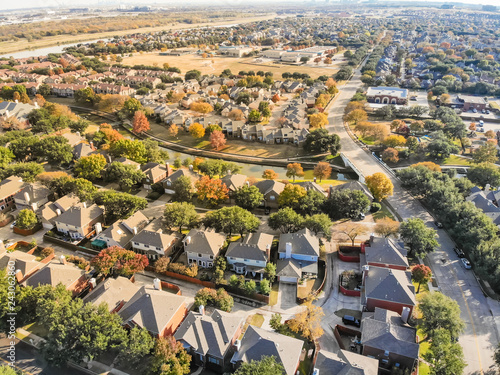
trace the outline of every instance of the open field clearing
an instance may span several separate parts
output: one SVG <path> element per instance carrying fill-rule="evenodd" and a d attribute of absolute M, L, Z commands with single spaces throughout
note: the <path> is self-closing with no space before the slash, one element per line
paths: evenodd
<path fill-rule="evenodd" d="M 191 54 L 180 56 L 160 56 L 158 52 L 150 53 L 137 54 L 132 57 L 124 57 L 122 63 L 125 65 L 152 65 L 156 64 L 161 67 L 164 63 L 168 63 L 171 67 L 177 67 L 181 69 L 182 73 L 195 69 L 201 71 L 202 74 L 212 74 L 219 75 L 224 69 L 230 69 L 235 75 L 240 71 L 247 71 L 252 70 L 256 72 L 260 70 L 273 72 L 275 79 L 280 78 L 282 73 L 287 72 L 292 73 L 296 72 L 309 74 L 312 78 L 316 78 L 322 75 L 326 75 L 330 76 L 336 73 L 340 69 L 340 65 L 344 62 L 340 54 L 330 66 L 317 66 L 313 64 L 303 65 L 291 65 L 277 64 L 268 61 L 260 63 L 256 63 L 254 57 L 246 58 L 216 57 L 203 58 L 199 55 L 195 54 Z"/>
<path fill-rule="evenodd" d="M 215 22 L 208 22 L 196 24 L 178 23 L 170 25 L 113 31 L 96 33 L 90 33 L 75 35 L 60 35 L 47 37 L 29 42 L 27 39 L 20 39 L 16 41 L 12 41 L 0 42 L 0 55 L 27 50 L 31 50 L 65 44 L 75 43 L 108 38 L 119 35 L 126 35 L 132 33 L 144 33 L 161 31 L 166 30 L 174 30 L 194 28 L 209 26 L 213 26 L 228 25 L 238 23 L 246 23 L 271 19 L 277 15 L 273 13 L 263 16 L 243 18 L 245 17 L 233 18 L 229 18 Z"/>

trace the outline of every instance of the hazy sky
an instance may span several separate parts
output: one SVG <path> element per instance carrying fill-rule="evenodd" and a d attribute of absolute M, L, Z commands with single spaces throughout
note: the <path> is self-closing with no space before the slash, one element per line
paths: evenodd
<path fill-rule="evenodd" d="M 253 3 L 261 3 L 265 1 L 261 0 L 214 0 L 210 1 L 194 0 L 188 0 L 181 3 L 175 0 L 114 0 L 26 0 L 19 2 L 3 0 L 0 5 L 0 10 L 17 9 L 56 7 L 61 6 L 66 8 L 71 7 L 91 6 L 104 5 L 115 6 L 119 4 L 130 5 L 152 4 L 159 5 L 178 5 L 199 4 L 204 3 L 214 5 L 228 6 L 232 4 L 237 5 L 243 4 L 247 5 Z M 459 2 L 472 4 L 493 5 L 498 5 L 498 0 L 461 0 L 449 2 Z M 304 3 L 304 1 L 296 0 L 272 0 L 264 2 L 268 5 L 273 2 L 280 3 L 288 3 L 293 2 Z M 316 4 L 320 4 L 325 0 L 315 0 Z M 334 3 L 340 0 L 330 0 L 330 3 Z M 427 0 L 420 0 L 424 2 Z"/>

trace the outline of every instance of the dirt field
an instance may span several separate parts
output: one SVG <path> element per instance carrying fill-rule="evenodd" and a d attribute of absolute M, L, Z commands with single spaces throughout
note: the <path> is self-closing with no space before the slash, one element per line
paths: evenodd
<path fill-rule="evenodd" d="M 322 75 L 326 75 L 330 76 L 336 73 L 343 62 L 338 56 L 331 67 L 310 65 L 289 65 L 275 64 L 272 62 L 255 63 L 255 57 L 247 58 L 217 57 L 204 59 L 200 55 L 194 54 L 179 56 L 160 56 L 158 52 L 152 53 L 137 54 L 132 57 L 127 57 L 123 59 L 123 64 L 132 66 L 138 64 L 163 66 L 167 62 L 170 66 L 180 68 L 183 73 L 193 69 L 199 70 L 204 74 L 220 74 L 224 69 L 229 69 L 234 73 L 241 71 L 257 70 L 269 71 L 274 73 L 275 78 L 281 77 L 282 73 L 287 72 L 291 73 L 296 72 L 309 74 L 312 78 L 316 78 Z"/>
<path fill-rule="evenodd" d="M 126 35 L 132 32 L 137 33 L 143 33 L 167 30 L 176 30 L 209 26 L 228 25 L 238 23 L 246 23 L 271 19 L 275 18 L 276 14 L 272 13 L 264 16 L 244 18 L 230 18 L 215 22 L 207 23 L 191 24 L 179 23 L 174 25 L 123 30 L 98 33 L 92 33 L 76 35 L 60 35 L 47 37 L 29 42 L 25 39 L 20 39 L 16 41 L 0 42 L 0 55 L 27 50 L 30 50 L 54 46 L 108 38 L 118 35 Z"/>

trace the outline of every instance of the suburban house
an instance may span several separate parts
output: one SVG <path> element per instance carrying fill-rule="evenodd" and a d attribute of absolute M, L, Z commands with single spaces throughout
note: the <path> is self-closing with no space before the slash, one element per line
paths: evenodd
<path fill-rule="evenodd" d="M 464 111 L 468 111 L 472 109 L 477 109 L 475 110 L 481 111 L 488 108 L 489 104 L 484 98 L 485 97 L 478 97 L 467 95 L 468 96 L 461 95 L 457 95 L 457 101 L 462 105 L 459 107 L 462 107 Z"/>
<path fill-rule="evenodd" d="M 158 218 L 150 223 L 141 231 L 130 240 L 132 248 L 135 252 L 146 255 L 150 259 L 154 260 L 171 254 L 171 253 L 180 240 L 180 235 L 176 233 L 170 234 L 163 233 L 162 219 Z"/>
<path fill-rule="evenodd" d="M 262 203 L 262 206 L 274 208 L 279 208 L 278 200 L 279 196 L 285 188 L 285 184 L 277 181 L 271 180 L 261 180 L 254 184 L 264 196 L 264 199 Z"/>
<path fill-rule="evenodd" d="M 0 102 L 0 119 L 6 120 L 13 117 L 25 125 L 29 125 L 27 118 L 29 113 L 33 110 L 38 108 L 38 105 L 34 105 L 25 103 L 14 102 L 8 101 Z"/>
<path fill-rule="evenodd" d="M 104 210 L 95 204 L 89 206 L 84 202 L 70 208 L 59 216 L 54 219 L 54 221 L 57 231 L 68 235 L 75 240 L 80 240 L 88 236 L 96 229 L 99 231 L 104 221 Z"/>
<path fill-rule="evenodd" d="M 168 162 L 164 165 L 157 163 L 150 162 L 145 164 L 141 166 L 141 169 L 146 176 L 143 180 L 143 185 L 145 189 L 151 189 L 151 185 L 159 182 L 163 180 L 171 174 L 172 170 Z"/>
<path fill-rule="evenodd" d="M 151 287 L 142 286 L 119 311 L 118 313 L 122 318 L 125 326 L 128 328 L 138 327 L 147 329 L 152 336 L 159 337 L 164 337 L 173 334 L 184 319 L 188 311 L 187 298 Z"/>
<path fill-rule="evenodd" d="M 12 209 L 14 205 L 14 195 L 20 191 L 24 185 L 22 178 L 15 176 L 11 176 L 0 182 L 0 213 L 8 211 Z"/>
<path fill-rule="evenodd" d="M 138 211 L 133 214 L 133 215 L 126 219 L 117 221 L 95 237 L 91 244 L 95 249 L 102 249 L 114 246 L 118 246 L 126 249 L 130 248 L 130 240 L 148 224 L 148 219 L 142 212 Z"/>
<path fill-rule="evenodd" d="M 366 94 L 367 100 L 369 103 L 384 104 L 400 105 L 404 105 L 408 104 L 408 89 L 399 88 L 395 87 L 369 87 Z"/>
<path fill-rule="evenodd" d="M 162 185 L 165 190 L 165 194 L 174 194 L 173 185 L 176 180 L 181 177 L 184 176 L 188 177 L 191 181 L 194 188 L 195 182 L 201 178 L 201 175 L 189 169 L 180 168 L 176 171 L 170 174 L 162 181 Z"/>
<path fill-rule="evenodd" d="M 256 233 L 251 233 L 242 241 L 233 242 L 229 244 L 226 254 L 227 263 L 232 266 L 232 270 L 238 274 L 243 274 L 246 276 L 250 273 L 254 278 L 259 272 L 261 280 L 263 275 L 265 267 L 270 258 L 270 250 L 274 236 L 263 232 Z"/>
<path fill-rule="evenodd" d="M 98 285 L 88 294 L 83 299 L 83 303 L 92 303 L 97 306 L 103 303 L 107 304 L 110 312 L 118 312 L 138 291 L 140 287 L 136 285 L 129 279 L 125 277 L 119 276 L 116 278 L 110 278 L 106 279 Z"/>
<path fill-rule="evenodd" d="M 83 142 L 82 142 L 78 144 L 73 148 L 73 158 L 76 160 L 80 159 L 80 158 L 88 156 L 94 153 L 95 152 L 95 148 L 90 144 Z"/>
<path fill-rule="evenodd" d="M 300 357 L 303 345 L 303 341 L 298 339 L 249 325 L 241 341 L 235 342 L 236 350 L 231 360 L 236 370 L 243 362 L 259 361 L 264 356 L 274 356 L 277 362 L 283 365 L 286 375 L 295 375 L 300 362 Z"/>
<path fill-rule="evenodd" d="M 37 213 L 45 229 L 52 229 L 55 224 L 55 219 L 64 212 L 65 212 L 71 207 L 79 203 L 79 198 L 73 194 L 69 194 L 64 196 L 53 202 L 48 202 L 42 207 L 37 211 Z"/>
<path fill-rule="evenodd" d="M 367 265 L 363 267 L 363 283 L 361 299 L 362 303 L 368 311 L 374 311 L 377 307 L 390 310 L 402 314 L 404 307 L 410 308 L 410 315 L 416 304 L 415 289 L 411 281 L 411 272 L 388 268 L 376 267 Z"/>
<path fill-rule="evenodd" d="M 88 285 L 88 279 L 86 271 L 81 269 L 75 265 L 67 262 L 64 256 L 60 256 L 57 260 L 55 259 L 34 273 L 20 285 L 36 287 L 40 285 L 50 285 L 55 287 L 60 283 L 66 286 L 66 289 L 72 292 L 73 296 L 79 295 Z"/>
<path fill-rule="evenodd" d="M 470 195 L 466 199 L 467 201 L 472 203 L 494 222 L 496 226 L 500 226 L 500 209 L 498 205 L 500 197 L 500 193 L 498 191 L 494 191 L 490 190 L 490 186 L 488 183 L 482 191 L 478 186 L 471 188 Z"/>
<path fill-rule="evenodd" d="M 334 190 L 357 190 L 361 191 L 368 197 L 370 201 L 374 201 L 374 198 L 367 186 L 359 181 L 355 180 L 338 185 L 334 186 L 330 186 L 329 195 Z"/>
<path fill-rule="evenodd" d="M 379 360 L 365 356 L 346 350 L 342 349 L 336 354 L 323 350 L 319 351 L 314 367 L 314 368 L 318 370 L 320 374 L 369 375 L 378 375 Z"/>
<path fill-rule="evenodd" d="M 407 311 L 401 316 L 395 312 L 376 307 L 374 313 L 364 313 L 371 315 L 367 317 L 363 317 L 361 327 L 361 341 L 363 350 L 362 354 L 379 360 L 379 366 L 388 369 L 395 367 L 405 369 L 409 369 L 411 373 L 418 364 L 419 350 L 416 329 L 406 324 L 410 313 Z"/>
<path fill-rule="evenodd" d="M 16 250 L 11 252 L 6 250 L 3 245 L 0 249 L 0 269 L 6 269 L 9 264 L 11 265 L 14 264 L 15 274 L 18 283 L 21 283 L 34 273 L 39 270 L 43 266 L 45 266 L 45 263 L 53 258 L 53 255 L 44 259 L 44 263 L 37 260 L 35 255 L 30 254 L 20 251 Z"/>
<path fill-rule="evenodd" d="M 397 243 L 393 240 L 389 238 L 370 236 L 369 246 L 365 246 L 365 254 L 364 254 L 366 262 L 369 266 L 383 267 L 405 271 L 410 267 L 407 258 L 407 251 L 402 244 Z"/>
<path fill-rule="evenodd" d="M 188 264 L 196 263 L 199 266 L 203 268 L 212 268 L 215 257 L 219 255 L 220 251 L 224 244 L 226 239 L 226 235 L 218 233 L 212 230 L 200 229 L 192 229 L 190 231 L 183 241 L 184 246 L 184 250 L 187 256 Z"/>
<path fill-rule="evenodd" d="M 244 320 L 240 317 L 216 309 L 211 315 L 205 314 L 204 307 L 200 307 L 200 312 L 190 312 L 175 333 L 174 338 L 181 343 L 191 356 L 194 364 L 216 371 L 220 373 L 224 373 L 226 368 L 230 363 L 232 351 L 232 346 L 241 334 Z"/>
<path fill-rule="evenodd" d="M 229 191 L 229 196 L 233 195 L 236 190 L 241 187 L 244 186 L 247 179 L 247 176 L 242 174 L 231 174 L 230 171 L 227 175 L 222 178 L 221 179 L 222 183 L 225 184 Z"/>
<path fill-rule="evenodd" d="M 307 191 L 311 191 L 310 190 L 318 192 L 326 196 L 327 194 L 327 192 L 315 181 L 300 181 L 302 182 L 297 182 L 296 185 L 298 185 L 302 187 Z"/>
<path fill-rule="evenodd" d="M 295 283 L 302 277 L 316 276 L 318 272 L 319 240 L 309 229 L 305 228 L 295 233 L 289 233 L 281 234 L 278 249 L 277 275 L 280 282 Z"/>
<path fill-rule="evenodd" d="M 36 211 L 45 204 L 51 199 L 53 198 L 53 194 L 51 190 L 44 186 L 40 184 L 29 184 L 20 191 L 14 195 L 14 200 L 16 207 L 17 212 L 23 209 L 30 209 Z"/>

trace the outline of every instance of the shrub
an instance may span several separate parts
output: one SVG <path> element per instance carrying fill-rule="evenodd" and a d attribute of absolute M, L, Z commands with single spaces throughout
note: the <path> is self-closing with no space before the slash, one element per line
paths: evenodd
<path fill-rule="evenodd" d="M 198 268 L 197 264 L 191 264 L 190 266 L 186 267 L 184 264 L 180 263 L 170 263 L 168 266 L 168 270 L 177 273 L 182 274 L 189 277 L 196 277 L 198 273 Z"/>
<path fill-rule="evenodd" d="M 246 293 L 251 294 L 255 292 L 256 290 L 256 284 L 254 280 L 249 280 L 251 281 L 246 282 L 244 286 L 244 289 Z"/>
<path fill-rule="evenodd" d="M 168 270 L 170 262 L 170 258 L 166 257 L 162 257 L 156 261 L 155 264 L 155 272 L 159 273 L 163 273 Z"/>
<path fill-rule="evenodd" d="M 51 247 L 46 247 L 40 251 L 42 255 L 44 259 L 45 258 L 53 254 L 54 254 L 54 249 Z"/>
<path fill-rule="evenodd" d="M 230 285 L 234 287 L 238 287 L 239 283 L 238 277 L 234 274 L 233 273 L 230 277 L 229 282 Z"/>
<path fill-rule="evenodd" d="M 76 265 L 81 269 L 85 269 L 86 267 L 90 265 L 90 262 L 81 257 L 80 257 L 72 255 L 66 258 L 67 261 Z"/>
<path fill-rule="evenodd" d="M 185 275 L 191 277 L 196 277 L 198 274 L 198 266 L 196 263 L 192 263 L 192 264 L 188 266 L 185 270 Z"/>
<path fill-rule="evenodd" d="M 375 212 L 379 212 L 377 211 L 381 210 L 381 204 L 376 202 L 373 202 L 371 205 L 370 211 L 374 213 Z"/>
<path fill-rule="evenodd" d="M 148 199 L 153 200 L 157 200 L 162 194 L 158 192 L 154 191 L 150 192 L 146 197 Z"/>
<path fill-rule="evenodd" d="M 209 288 L 203 288 L 196 293 L 194 307 L 196 310 L 200 305 L 207 306 L 211 305 L 213 306 L 227 312 L 230 312 L 234 304 L 234 300 L 225 290 L 221 288 L 217 290 Z"/>

